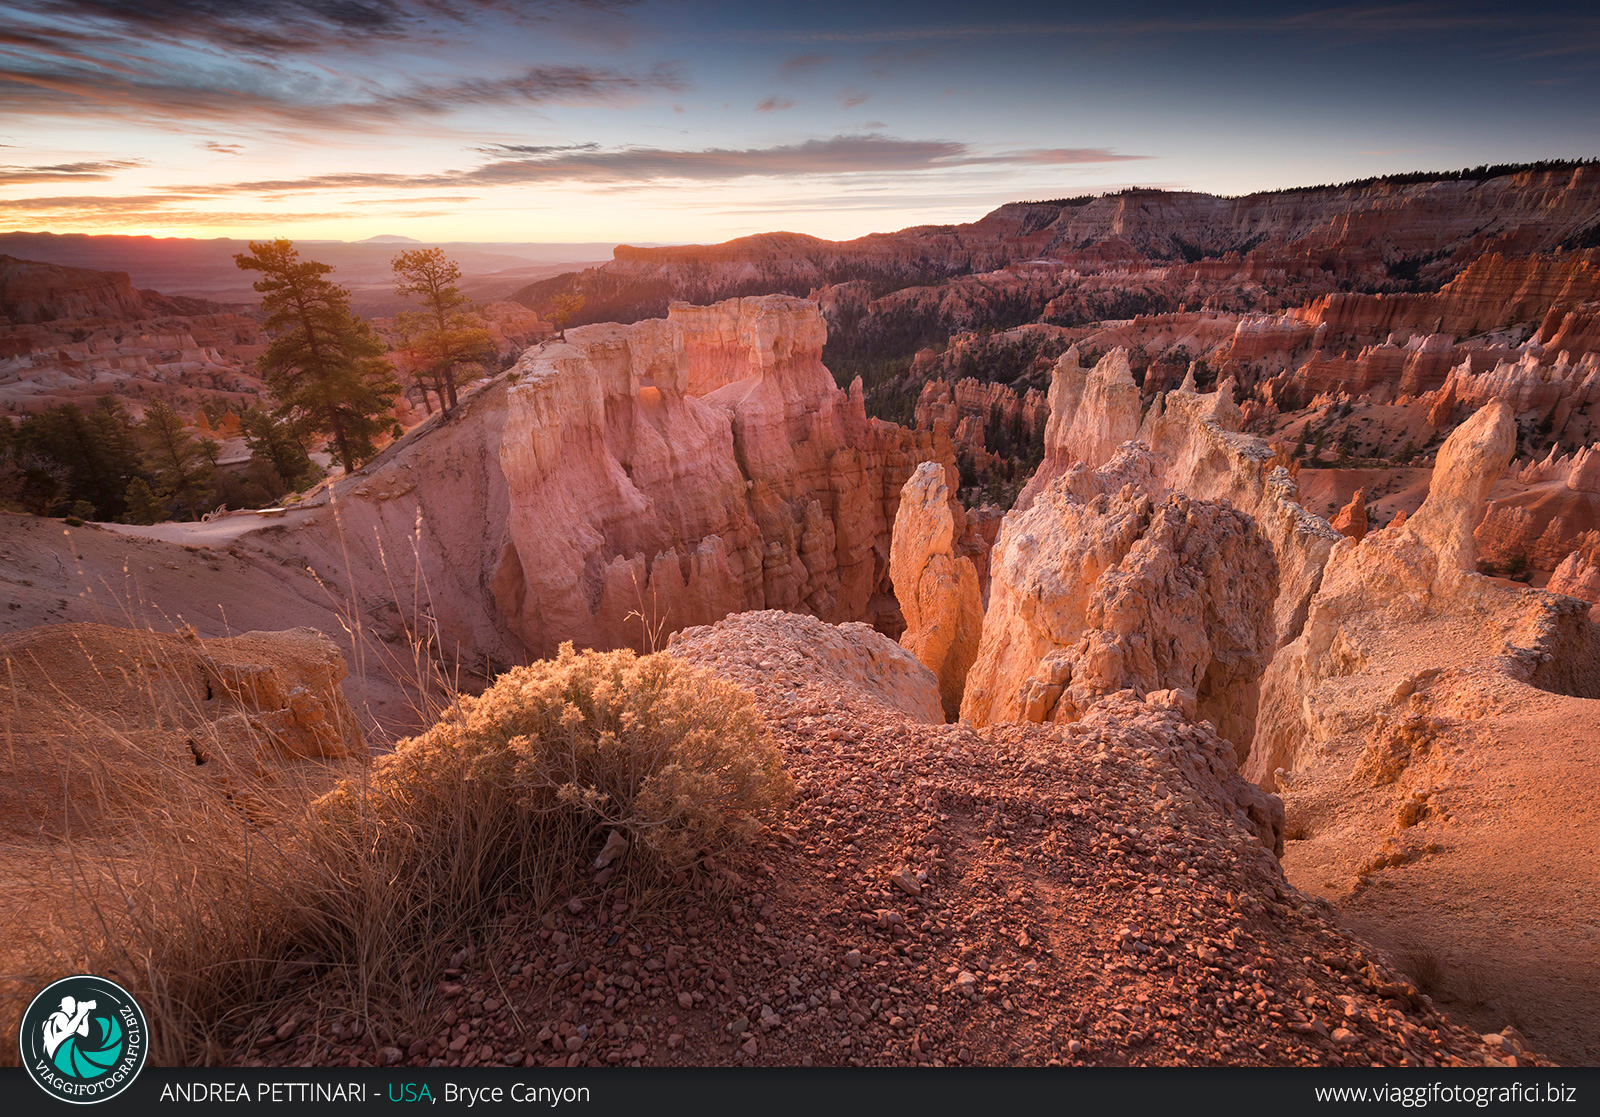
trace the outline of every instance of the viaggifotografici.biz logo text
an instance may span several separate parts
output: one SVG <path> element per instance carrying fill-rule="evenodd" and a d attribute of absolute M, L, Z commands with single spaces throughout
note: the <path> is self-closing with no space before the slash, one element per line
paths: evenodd
<path fill-rule="evenodd" d="M 120 1093 L 134 1081 L 146 1062 L 149 1039 L 146 1017 L 132 996 L 115 982 L 93 975 L 79 975 L 55 981 L 38 994 L 23 1013 L 17 1042 L 23 1068 L 45 1092 L 65 1102 L 80 1104 L 102 1102 Z"/>

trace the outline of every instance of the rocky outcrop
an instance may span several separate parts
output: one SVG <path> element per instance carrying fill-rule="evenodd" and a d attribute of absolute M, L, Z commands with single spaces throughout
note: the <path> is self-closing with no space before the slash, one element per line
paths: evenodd
<path fill-rule="evenodd" d="M 1008 515 L 992 558 L 991 592 L 977 661 L 969 674 L 961 716 L 979 725 L 1008 721 L 1074 722 L 1104 696 L 1128 689 L 1140 694 L 1172 692 L 1170 701 L 1190 715 L 1208 719 L 1243 753 L 1253 732 L 1257 681 L 1274 648 L 1273 604 L 1279 576 L 1272 549 L 1250 518 L 1227 506 L 1174 493 L 1161 502 L 1149 496 L 1156 465 L 1149 451 L 1135 444 L 1097 471 L 1079 464 L 1047 486 L 1028 510 Z"/>
<path fill-rule="evenodd" d="M 1368 532 L 1368 521 L 1366 508 L 1367 490 L 1362 487 L 1354 493 L 1348 503 L 1340 509 L 1331 522 L 1332 527 L 1348 538 L 1360 541 Z"/>
<path fill-rule="evenodd" d="M 1600 298 L 1600 254 L 1591 251 L 1554 255 L 1535 255 L 1516 258 L 1492 252 L 1475 260 L 1436 294 L 1368 295 L 1344 292 L 1327 295 L 1294 312 L 1294 317 L 1313 328 L 1325 325 L 1331 335 L 1354 339 L 1381 339 L 1396 331 L 1446 334 L 1462 338 L 1519 322 L 1542 322 L 1551 306 L 1580 303 Z"/>
<path fill-rule="evenodd" d="M 932 430 L 941 421 L 951 433 L 956 452 L 970 455 L 978 469 L 986 468 L 992 452 L 1002 448 L 988 445 L 991 429 L 1012 442 L 1012 451 L 1020 451 L 1047 424 L 1049 412 L 1046 394 L 1030 389 L 1021 394 L 1003 384 L 982 381 L 968 377 L 951 384 L 946 380 L 932 379 L 923 384 L 914 412 L 916 427 Z"/>
<path fill-rule="evenodd" d="M 1473 531 L 1491 489 L 1509 464 L 1516 445 L 1516 428 L 1510 408 L 1501 401 L 1482 408 L 1448 438 L 1438 454 L 1427 499 L 1403 529 L 1435 554 L 1440 578 L 1452 578 L 1456 572 L 1471 569 L 1476 558 Z"/>
<path fill-rule="evenodd" d="M 890 557 L 890 574 L 907 628 L 899 641 L 938 677 L 941 700 L 947 721 L 959 715 L 967 673 L 977 655 L 983 619 L 983 603 L 977 571 L 971 559 L 957 554 L 956 545 L 960 532 L 961 507 L 952 500 L 944 469 L 938 463 L 928 462 L 921 464 L 903 488 L 894 523 Z"/>
<path fill-rule="evenodd" d="M 1476 410 L 1492 400 L 1503 400 L 1519 415 L 1536 415 L 1549 421 L 1551 432 L 1560 435 L 1574 415 L 1600 400 L 1600 353 L 1588 353 L 1573 361 L 1566 353 L 1547 354 L 1532 345 L 1524 346 L 1514 360 L 1502 360 L 1477 372 L 1469 359 L 1456 366 L 1440 387 L 1419 397 L 1430 405 L 1429 424 L 1441 429 L 1449 425 L 1457 414 Z"/>
<path fill-rule="evenodd" d="M 1025 510 L 1050 481 L 1078 462 L 1095 467 L 1109 461 L 1120 446 L 1138 434 L 1141 408 L 1139 390 L 1133 381 L 1126 349 L 1115 348 L 1091 369 L 1083 369 L 1077 348 L 1073 346 L 1053 366 L 1042 464 L 1018 497 L 1017 507 Z"/>
<path fill-rule="evenodd" d="M 0 316 L 19 324 L 36 324 L 71 318 L 138 318 L 147 314 L 144 301 L 126 273 L 98 271 L 37 262 L 0 255 Z"/>
<path fill-rule="evenodd" d="M 831 625 L 806 616 L 768 610 L 736 614 L 713 625 L 688 628 L 673 634 L 667 648 L 668 653 L 731 678 L 754 673 L 765 679 L 783 679 L 799 686 L 819 687 L 888 709 L 919 724 L 938 724 L 944 721 L 936 677 L 912 653 L 860 622 Z"/>
<path fill-rule="evenodd" d="M 1050 391 L 1051 417 L 1046 434 L 1044 460 L 1018 498 L 1016 508 L 1026 510 L 1039 493 L 1075 461 L 1094 467 L 1111 459 L 1110 438 L 1135 436 L 1152 451 L 1153 493 L 1180 492 L 1204 500 L 1226 500 L 1255 519 L 1274 547 L 1280 574 L 1275 616 L 1279 642 L 1285 643 L 1296 635 L 1330 549 L 1340 537 L 1324 520 L 1305 511 L 1298 503 L 1298 489 L 1284 459 L 1261 438 L 1238 432 L 1244 416 L 1234 401 L 1234 383 L 1225 380 L 1215 393 L 1196 394 L 1191 374 L 1177 390 L 1158 395 L 1140 421 L 1138 391 L 1128 376 L 1125 359 L 1113 351 L 1086 374 L 1079 365 L 1075 349 L 1058 361 Z"/>
<path fill-rule="evenodd" d="M 1322 518 L 1307 511 L 1299 504 L 1299 490 L 1286 458 L 1264 440 L 1237 430 L 1242 417 L 1232 398 L 1232 385 L 1225 380 L 1216 393 L 1198 394 L 1189 389 L 1170 392 L 1153 403 L 1141 427 L 1140 438 L 1155 453 L 1160 478 L 1166 489 L 1206 500 L 1224 500 L 1253 519 L 1273 547 L 1278 567 L 1278 588 L 1273 610 L 1279 646 L 1298 635 L 1310 600 L 1319 585 L 1328 555 L 1342 537 Z"/>
<path fill-rule="evenodd" d="M 1411 264 L 1431 275 L 1492 252 L 1513 256 L 1550 251 L 1591 226 L 1600 200 L 1600 169 L 1584 166 L 1504 175 L 1482 181 L 1449 179 L 1400 185 L 1379 181 L 1351 187 L 1325 187 L 1224 198 L 1199 193 L 1136 189 L 1103 196 L 1008 204 L 969 224 L 917 227 L 845 241 L 828 241 L 792 233 L 761 234 L 718 244 L 647 248 L 619 245 L 610 264 L 535 284 L 517 296 L 535 308 L 567 289 L 583 293 L 593 320 L 658 315 L 672 297 L 716 298 L 758 290 L 800 293 L 847 281 L 890 281 L 901 287 L 1055 261 L 1097 271 L 1150 260 L 1175 262 L 1174 277 L 1187 282 L 1282 282 L 1286 275 L 1361 275 L 1388 278 L 1386 263 Z M 1496 307 L 1505 303 L 1497 288 L 1544 290 L 1548 282 L 1527 283 L 1486 275 L 1484 285 Z M 1124 318 L 1128 315 L 1102 311 L 1087 318 Z M 1462 296 L 1457 298 L 1470 314 L 1477 301 Z M 1213 258 L 1186 264 L 1197 253 Z"/>
<path fill-rule="evenodd" d="M 1572 596 L 1593 604 L 1600 603 L 1600 532 L 1590 531 L 1581 536 L 1575 547 L 1555 570 L 1546 588 L 1551 593 Z"/>
<path fill-rule="evenodd" d="M 568 639 L 582 646 L 651 648 L 677 629 L 749 609 L 782 608 L 840 622 L 872 618 L 899 635 L 888 566 L 891 529 L 901 487 L 920 461 L 954 464 L 947 439 L 866 418 L 858 385 L 842 392 L 819 359 L 826 329 L 814 303 L 782 296 L 730 300 L 709 308 L 675 305 L 669 319 L 568 329 L 567 340 L 532 348 L 502 379 L 469 397 L 450 419 L 425 423 L 357 476 L 334 485 L 339 517 L 324 509 L 311 527 L 280 533 L 264 543 L 346 584 L 366 583 L 370 609 L 393 611 L 386 584 L 368 574 L 399 562 L 426 572 L 433 619 L 447 647 L 458 646 L 481 668 L 551 654 Z"/>
<path fill-rule="evenodd" d="M 1390 627 L 1414 623 L 1441 609 L 1454 608 L 1486 590 L 1486 579 L 1469 572 L 1476 558 L 1472 531 L 1488 492 L 1511 459 L 1516 432 L 1510 411 L 1502 402 L 1484 408 L 1448 438 L 1439 453 L 1428 496 L 1415 515 L 1357 541 L 1344 540 L 1332 551 L 1300 636 L 1276 655 L 1262 682 L 1260 719 L 1245 775 L 1269 788 L 1275 787 L 1279 768 L 1292 772 L 1305 743 L 1339 733 L 1338 726 L 1374 716 L 1371 709 L 1334 710 L 1309 700 L 1325 681 L 1353 673 L 1378 652 L 1371 635 Z"/>
<path fill-rule="evenodd" d="M 0 718 L 12 739 L 24 742 L 0 788 L 0 827 L 20 836 L 97 830 L 108 807 L 129 799 L 160 801 L 180 780 L 192 778 L 219 783 L 242 803 L 291 764 L 304 760 L 366 760 L 363 732 L 340 688 L 348 670 L 336 646 L 321 631 L 305 628 L 216 639 L 82 623 L 38 626 L 0 638 Z"/>

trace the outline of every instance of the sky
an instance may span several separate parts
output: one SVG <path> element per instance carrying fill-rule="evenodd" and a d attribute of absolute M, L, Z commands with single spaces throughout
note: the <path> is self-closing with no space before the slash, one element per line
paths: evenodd
<path fill-rule="evenodd" d="M 1135 184 L 1233 195 L 1403 171 L 1600 155 L 1600 10 L 1591 3 L 1545 3 L 1532 10 L 1484 3 L 1310 4 L 1186 4 L 871 2 L 747 3 L 597 0 L 0 0 L 0 230 L 350 240 L 388 234 L 428 241 L 707 243 L 774 229 L 838 239 L 921 224 L 971 221 L 1006 201 L 1099 193 Z"/>

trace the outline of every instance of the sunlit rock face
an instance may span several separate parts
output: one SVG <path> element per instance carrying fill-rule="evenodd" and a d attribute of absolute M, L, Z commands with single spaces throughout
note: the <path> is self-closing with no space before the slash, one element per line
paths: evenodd
<path fill-rule="evenodd" d="M 953 502 L 944 469 L 936 461 L 921 464 L 903 488 L 891 540 L 891 575 L 907 628 L 900 642 L 938 677 L 943 708 L 949 721 L 959 714 L 966 676 L 977 654 L 983 618 L 983 604 L 977 569 L 972 559 L 957 552 L 965 517 L 959 504 Z"/>
<path fill-rule="evenodd" d="M 1246 768 L 1247 777 L 1271 787 L 1278 769 L 1293 771 L 1306 744 L 1334 733 L 1326 709 L 1310 699 L 1325 682 L 1355 673 L 1379 650 L 1373 634 L 1439 617 L 1484 614 L 1499 590 L 1472 570 L 1476 557 L 1473 530 L 1488 493 L 1511 460 L 1517 432 L 1509 406 L 1498 401 L 1483 408 L 1451 435 L 1440 451 L 1428 497 L 1415 515 L 1357 540 L 1344 540 L 1332 551 L 1300 636 L 1280 651 L 1263 680 L 1259 727 Z M 1370 716 L 1370 711 L 1356 709 L 1351 716 Z"/>
<path fill-rule="evenodd" d="M 661 632 L 715 621 L 731 612 L 768 608 L 793 610 L 838 623 L 893 613 L 887 546 L 901 487 L 919 460 L 951 461 L 948 440 L 865 417 L 859 385 L 842 392 L 819 359 L 827 330 L 814 303 L 782 295 L 729 300 L 706 308 L 674 304 L 667 319 L 571 329 L 567 341 L 529 351 L 512 372 L 498 456 L 508 495 L 505 550 L 491 580 L 496 604 L 531 652 L 547 655 L 564 639 L 597 646 L 648 645 Z"/>
<path fill-rule="evenodd" d="M 1273 652 L 1278 570 L 1271 545 L 1250 517 L 1220 502 L 1196 500 L 1182 494 L 1151 497 L 1155 461 L 1149 451 L 1135 443 L 1097 470 L 1079 464 L 1048 485 L 1028 510 L 1008 516 L 993 554 L 990 599 L 977 660 L 969 674 L 961 715 L 979 725 L 1001 722 L 1076 722 L 1105 697 L 1129 689 L 1140 697 L 1162 691 L 1189 716 L 1208 719 L 1242 756 L 1253 734 L 1258 680 Z"/>

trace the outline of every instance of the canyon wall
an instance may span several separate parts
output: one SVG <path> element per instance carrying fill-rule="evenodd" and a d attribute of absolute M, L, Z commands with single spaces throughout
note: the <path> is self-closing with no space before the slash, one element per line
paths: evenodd
<path fill-rule="evenodd" d="M 564 640 L 591 647 L 656 647 L 673 631 L 746 610 L 774 608 L 807 613 L 831 622 L 867 620 L 898 637 L 902 621 L 889 583 L 890 537 L 901 488 L 920 461 L 954 467 L 948 438 L 866 418 L 858 384 L 841 391 L 819 359 L 826 328 L 814 303 L 782 296 L 729 300 L 711 307 L 673 305 L 669 318 L 569 329 L 566 340 L 530 349 L 506 376 L 468 398 L 448 419 L 436 417 L 334 489 L 335 502 L 307 526 L 271 532 L 265 544 L 363 592 L 374 615 L 397 632 L 405 626 L 373 585 L 372 572 L 398 566 L 407 585 L 424 576 L 429 623 L 483 669 L 553 653 Z"/>

